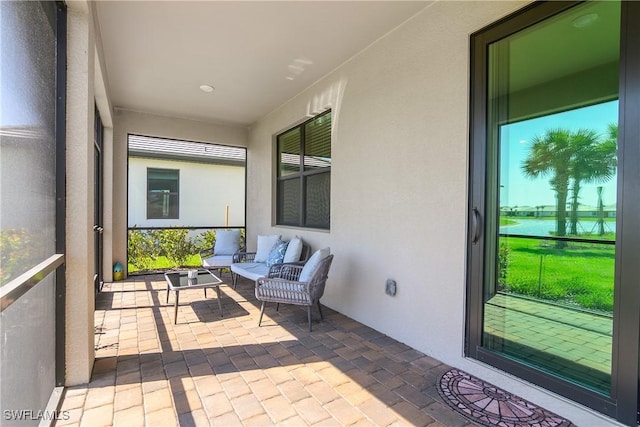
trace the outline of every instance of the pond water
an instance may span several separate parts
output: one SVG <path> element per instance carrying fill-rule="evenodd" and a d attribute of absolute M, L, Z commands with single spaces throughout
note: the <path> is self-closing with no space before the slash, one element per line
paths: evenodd
<path fill-rule="evenodd" d="M 556 230 L 556 221 L 552 219 L 548 220 L 528 219 L 524 220 L 512 219 L 518 223 L 509 225 L 501 226 L 499 230 L 500 234 L 515 234 L 535 236 L 548 236 Z M 578 221 L 578 231 L 580 234 L 585 233 L 592 233 L 596 234 L 598 231 L 597 221 Z M 616 226 L 615 220 L 609 219 L 605 221 L 604 228 L 605 232 L 615 232 Z M 569 228 L 569 224 L 567 224 L 567 229 Z"/>

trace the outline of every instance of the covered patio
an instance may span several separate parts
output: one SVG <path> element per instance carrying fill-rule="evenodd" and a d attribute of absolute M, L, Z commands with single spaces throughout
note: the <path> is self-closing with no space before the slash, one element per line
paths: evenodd
<path fill-rule="evenodd" d="M 525 15 L 527 25 L 545 20 L 527 15 L 556 2 L 509 1 L 253 2 L 122 2 L 77 0 L 57 3 L 55 38 L 50 15 L 42 13 L 42 23 L 19 20 L 10 28 L 25 45 L 7 65 L 20 83 L 5 105 L 34 109 L 28 120 L 2 125 L 3 135 L 20 135 L 20 163 L 4 160 L 16 170 L 12 198 L 1 204 L 16 220 L 6 228 L 43 251 L 18 264 L 30 270 L 20 288 L 46 277 L 30 295 L 2 312 L 19 338 L 32 338 L 2 347 L 13 351 L 3 359 L 2 393 L 18 402 L 4 405 L 14 419 L 50 408 L 58 426 L 255 425 L 476 425 L 446 405 L 436 385 L 451 366 L 581 425 L 636 425 L 637 383 L 630 374 L 631 388 L 603 397 L 619 414 L 553 388 L 470 354 L 472 329 L 485 323 L 467 309 L 485 296 L 469 293 L 469 270 L 479 267 L 469 250 L 482 227 L 471 227 L 477 210 L 470 198 L 470 168 L 480 157 L 469 148 L 477 120 L 469 113 L 486 79 L 478 77 L 470 37 Z M 277 234 L 288 240 L 298 235 L 314 249 L 330 247 L 335 259 L 322 301 L 326 319 L 320 323 L 317 313 L 310 334 L 305 309 L 268 306 L 260 328 L 253 281 L 222 289 L 223 318 L 214 293 L 183 292 L 175 325 L 172 298 L 167 302 L 164 276 L 134 276 L 115 282 L 113 272 L 119 263 L 128 272 L 129 139 L 132 135 L 246 149 L 244 220 L 232 226 L 246 229 L 247 250 L 255 250 L 258 236 Z M 527 311 L 531 324 L 550 330 L 561 352 L 578 332 L 582 341 L 611 346 L 601 327 L 573 325 L 567 338 L 552 331 L 557 312 L 541 317 Z M 328 142 L 309 152 L 322 160 L 306 163 L 306 141 L 289 150 L 282 135 L 307 132 L 307 123 L 329 116 Z M 604 366 L 637 367 L 637 353 L 613 352 L 609 359 L 590 350 L 584 364 L 600 385 Z M 537 355 L 549 343 L 519 344 L 532 336 L 527 328 L 504 331 L 487 316 L 496 338 Z M 45 70 L 34 69 L 39 38 L 26 39 L 42 29 L 50 62 Z M 194 185 L 181 191 L 182 208 L 214 194 Z M 286 157 L 293 153 L 300 159 L 297 174 L 288 174 Z M 3 7 L 48 6 L 52 2 L 4 2 Z M 631 307 L 621 324 L 636 326 L 638 308 Z M 32 87 L 39 81 L 48 81 L 49 100 Z M 520 306 L 503 311 L 497 298 L 493 307 L 508 315 L 533 308 Z M 227 225 L 208 212 L 206 228 Z M 538 79 L 522 85 L 538 99 Z M 630 190 L 627 218 L 634 218 L 635 194 Z M 158 227 L 178 227 L 177 218 L 164 218 Z M 145 210 L 149 205 L 149 187 L 139 198 Z M 53 155 L 34 156 L 44 142 Z M 281 214 L 289 205 L 296 214 L 295 221 Z M 309 222 L 307 213 L 314 210 L 323 221 Z M 619 341 L 633 343 L 639 334 L 626 334 Z M 541 73 L 550 89 L 558 80 Z M 397 292 L 385 292 L 388 281 L 397 284 Z M 636 269 L 624 275 L 633 286 Z M 632 286 L 632 295 L 622 301 L 640 301 Z M 637 243 L 636 226 L 627 239 Z M 625 263 L 635 265 L 633 250 Z M 639 153 L 626 154 L 633 164 Z"/>
<path fill-rule="evenodd" d="M 56 425 L 108 426 L 113 425 L 351 425 L 438 425 L 455 426 L 476 425 L 446 406 L 435 387 L 438 377 L 450 368 L 446 365 L 339 313 L 326 308 L 324 321 L 320 322 L 316 312 L 313 333 L 308 333 L 305 310 L 295 306 L 267 307 L 262 327 L 258 327 L 259 305 L 254 296 L 253 282 L 241 278 L 236 291 L 229 286 L 222 286 L 223 318 L 213 292 L 205 299 L 201 290 L 182 292 L 177 324 L 173 324 L 173 297 L 166 303 L 166 283 L 162 275 L 131 277 L 125 281 L 106 284 L 96 303 L 95 330 L 96 359 L 91 381 L 87 384 L 68 388 L 61 407 L 68 419 L 60 419 Z"/>

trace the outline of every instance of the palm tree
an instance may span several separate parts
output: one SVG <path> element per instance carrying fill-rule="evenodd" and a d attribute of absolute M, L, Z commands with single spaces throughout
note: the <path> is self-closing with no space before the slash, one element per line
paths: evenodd
<path fill-rule="evenodd" d="M 571 134 L 571 143 L 574 151 L 570 165 L 572 182 L 573 180 L 570 222 L 570 234 L 577 235 L 577 222 L 578 198 L 582 183 L 603 183 L 611 179 L 615 174 L 617 166 L 617 125 L 609 125 L 607 140 L 600 142 L 597 132 L 587 129 L 581 129 Z"/>
<path fill-rule="evenodd" d="M 533 137 L 528 157 L 523 162 L 521 166 L 523 172 L 527 177 L 534 178 L 551 175 L 550 183 L 557 196 L 557 236 L 566 236 L 566 205 L 570 175 L 570 161 L 573 154 L 573 147 L 571 143 L 571 131 L 560 128 L 547 130 L 543 135 Z M 566 246 L 566 242 L 558 241 L 556 246 L 561 248 Z"/>
<path fill-rule="evenodd" d="M 535 178 L 542 176 L 551 175 L 550 183 L 557 196 L 557 236 L 566 236 L 567 199 L 570 181 L 572 183 L 571 220 L 570 234 L 577 235 L 577 213 L 579 194 L 582 183 L 587 182 L 595 183 L 600 182 L 606 182 L 614 176 L 617 168 L 617 136 L 618 126 L 614 124 L 609 124 L 607 139 L 601 142 L 598 133 L 589 129 L 580 129 L 573 132 L 567 129 L 559 128 L 548 130 L 542 135 L 534 137 L 531 141 L 531 146 L 528 157 L 524 160 L 521 167 L 526 177 Z M 566 246 L 566 242 L 558 241 L 556 246 L 560 248 Z"/>
<path fill-rule="evenodd" d="M 610 123 L 607 128 L 607 133 L 608 141 L 614 142 L 617 146 L 618 134 L 618 124 L 616 123 Z"/>

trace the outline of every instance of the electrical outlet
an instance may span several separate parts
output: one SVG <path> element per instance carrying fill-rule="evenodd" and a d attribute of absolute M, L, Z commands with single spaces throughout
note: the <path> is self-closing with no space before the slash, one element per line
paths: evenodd
<path fill-rule="evenodd" d="M 397 288 L 396 281 L 392 279 L 388 279 L 386 282 L 385 291 L 386 294 L 391 296 L 395 296 L 396 294 Z"/>

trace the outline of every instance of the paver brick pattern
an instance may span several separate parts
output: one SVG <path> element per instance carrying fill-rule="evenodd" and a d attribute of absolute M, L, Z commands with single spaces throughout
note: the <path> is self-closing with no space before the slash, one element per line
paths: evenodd
<path fill-rule="evenodd" d="M 293 306 L 267 306 L 262 327 L 258 327 L 259 305 L 254 296 L 253 282 L 240 279 L 237 290 L 221 285 L 224 317 L 220 316 L 215 293 L 210 291 L 206 298 L 201 290 L 181 291 L 177 323 L 173 323 L 173 299 L 166 303 L 166 284 L 162 275 L 132 277 L 125 281 L 106 284 L 96 301 L 95 328 L 96 359 L 90 383 L 66 389 L 61 411 L 67 411 L 68 419 L 58 421 L 57 426 L 247 426 L 279 425 L 286 426 L 469 426 L 476 425 L 444 405 L 436 390 L 435 381 L 450 367 L 326 307 L 324 322 L 314 313 L 313 332 L 309 333 L 305 308 Z"/>
<path fill-rule="evenodd" d="M 605 393 L 609 391 L 611 381 L 613 320 L 611 316 L 574 309 L 540 301 L 500 293 L 493 296 L 485 305 L 485 333 L 493 338 L 495 348 L 505 353 L 531 362 L 560 376 L 579 381 Z"/>

